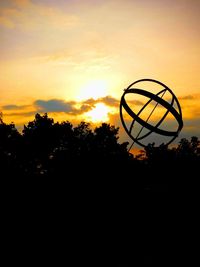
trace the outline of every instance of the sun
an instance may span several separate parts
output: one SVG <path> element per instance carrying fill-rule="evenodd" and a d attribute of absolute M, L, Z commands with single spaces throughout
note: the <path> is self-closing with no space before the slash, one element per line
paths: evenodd
<path fill-rule="evenodd" d="M 109 111 L 109 109 L 105 104 L 101 103 L 97 103 L 93 109 L 85 114 L 86 119 L 92 122 L 96 123 L 103 122 L 107 122 L 109 119 L 108 115 Z"/>
<path fill-rule="evenodd" d="M 92 80 L 81 87 L 80 92 L 77 99 L 82 100 L 91 99 L 89 98 L 97 99 L 103 97 L 107 95 L 108 87 L 108 82 L 105 80 Z"/>

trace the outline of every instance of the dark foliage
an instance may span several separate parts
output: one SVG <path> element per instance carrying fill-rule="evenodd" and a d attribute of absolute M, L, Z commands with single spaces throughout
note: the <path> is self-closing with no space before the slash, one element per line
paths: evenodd
<path fill-rule="evenodd" d="M 104 164 L 110 164 L 118 162 L 129 162 L 131 159 L 131 155 L 127 151 L 127 143 L 119 144 L 118 141 L 118 128 L 105 123 L 98 127 L 92 130 L 89 123 L 81 122 L 78 126 L 74 127 L 70 122 L 54 123 L 54 120 L 46 114 L 42 116 L 36 113 L 34 121 L 29 122 L 26 127 L 25 125 L 21 135 L 17 130 L 13 124 L 8 125 L 2 122 L 0 124 L 0 145 L 1 169 L 6 174 L 12 173 L 19 178 L 22 177 L 37 177 L 50 176 L 60 174 L 64 176 L 68 174 L 72 167 L 80 165 L 92 169 L 93 164 L 100 167 Z"/>
<path fill-rule="evenodd" d="M 196 169 L 200 162 L 200 142 L 197 137 L 192 137 L 190 141 L 186 139 L 182 139 L 176 148 L 169 148 L 163 145 L 155 148 L 154 144 L 149 144 L 141 154 L 135 157 L 127 151 L 128 142 L 120 144 L 118 141 L 118 128 L 105 123 L 98 127 L 92 130 L 89 123 L 81 122 L 78 126 L 74 127 L 70 122 L 66 121 L 60 123 L 56 122 L 46 114 L 42 115 L 36 114 L 35 119 L 27 124 L 20 135 L 14 124 L 5 124 L 1 117 L 0 124 L 0 155 L 1 173 L 5 175 L 11 174 L 18 178 L 23 177 L 53 177 L 72 178 L 75 173 L 83 175 L 85 170 L 87 177 L 96 176 L 101 176 L 101 178 L 116 178 L 115 175 L 120 176 L 125 180 L 130 179 L 137 183 L 143 181 L 145 185 L 153 183 L 167 184 L 172 180 L 179 180 L 175 175 L 188 174 Z"/>
<path fill-rule="evenodd" d="M 29 216 L 34 224 L 31 240 L 37 237 L 37 231 L 33 232 L 35 228 L 34 214 L 38 221 L 45 222 L 42 235 L 45 235 L 45 244 L 51 244 L 49 233 L 53 230 L 48 228 L 49 222 L 56 225 L 56 235 L 62 236 L 65 232 L 69 233 L 65 240 L 70 240 L 70 252 L 76 264 L 78 250 L 79 264 L 91 260 L 91 253 L 95 258 L 95 262 L 112 266 L 125 266 L 134 266 L 139 264 L 170 265 L 172 261 L 179 264 L 181 255 L 177 252 L 175 244 L 167 245 L 172 239 L 172 229 L 177 226 L 174 221 L 182 206 L 176 202 L 170 203 L 167 194 L 171 192 L 181 192 L 185 195 L 193 191 L 197 184 L 200 159 L 200 142 L 197 137 L 192 137 L 191 140 L 182 139 L 176 148 L 169 148 L 163 145 L 156 147 L 152 144 L 148 145 L 145 150 L 135 157 L 127 151 L 127 143 L 118 143 L 118 128 L 105 123 L 93 130 L 88 123 L 82 122 L 78 126 L 74 126 L 69 122 L 56 123 L 46 114 L 42 115 L 36 114 L 35 119 L 24 126 L 22 133 L 18 132 L 14 124 L 5 124 L 0 117 L 0 160 L 1 180 L 9 180 L 10 175 L 13 179 L 7 190 L 3 189 L 6 193 L 5 202 L 9 203 L 7 195 L 12 201 L 6 211 L 13 214 L 13 210 L 17 211 L 12 220 L 9 220 L 8 225 L 19 216 L 21 207 L 23 212 L 22 216 Z M 175 243 L 184 251 L 185 248 L 180 233 L 179 242 Z M 55 240 L 59 253 L 64 249 L 64 245 Z M 86 254 L 86 240 L 92 244 L 88 247 L 89 255 Z M 184 204 L 184 197 L 179 193 L 179 198 Z M 181 262 L 187 262 L 186 254 Z M 80 240 L 78 249 L 76 240 Z M 15 236 L 15 231 L 8 230 Z M 152 198 L 152 192 L 157 193 Z M 182 224 L 182 220 L 178 227 Z"/>

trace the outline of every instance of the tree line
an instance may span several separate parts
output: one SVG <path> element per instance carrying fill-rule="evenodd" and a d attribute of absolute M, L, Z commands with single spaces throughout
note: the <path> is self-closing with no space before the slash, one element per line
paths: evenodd
<path fill-rule="evenodd" d="M 128 142 L 119 143 L 119 128 L 103 122 L 100 126 L 93 129 L 89 123 L 83 122 L 74 127 L 69 121 L 60 122 L 56 122 L 46 114 L 42 115 L 36 114 L 34 120 L 25 125 L 20 134 L 13 123 L 9 124 L 4 123 L 1 117 L 0 122 L 0 157 L 1 173 L 9 173 L 22 176 L 41 177 L 67 173 L 70 168 L 76 166 L 77 169 L 81 168 L 90 169 L 96 165 L 100 170 L 106 166 L 114 166 L 116 169 L 120 166 L 125 166 L 129 169 L 134 166 L 135 171 L 151 170 L 161 168 L 167 165 L 173 168 L 179 166 L 181 168 L 186 165 L 194 167 L 200 163 L 200 142 L 198 138 L 194 136 L 189 140 L 183 138 L 176 147 L 170 148 L 163 145 L 156 147 L 152 144 L 150 144 L 136 156 L 132 155 L 128 150 Z"/>
<path fill-rule="evenodd" d="M 16 128 L 13 123 L 7 124 L 0 118 L 0 174 L 1 180 L 11 175 L 16 179 L 16 183 L 10 182 L 7 187 L 1 187 L 4 194 L 3 201 L 10 204 L 6 209 L 10 215 L 14 206 L 17 213 L 10 220 L 11 224 L 10 229 L 15 229 L 12 224 L 18 221 L 20 206 L 27 221 L 27 211 L 31 213 L 30 220 L 34 219 L 36 213 L 33 230 L 38 221 L 40 226 L 43 217 L 47 216 L 47 221 L 42 231 L 52 222 L 59 225 L 60 236 L 63 236 L 63 229 L 67 228 L 77 243 L 74 232 L 84 241 L 80 251 L 88 238 L 88 233 L 97 240 L 103 240 L 103 246 L 109 252 L 110 258 L 118 264 L 122 262 L 156 263 L 165 262 L 170 262 L 176 257 L 180 261 L 176 242 L 172 243 L 170 223 L 174 227 L 174 216 L 169 214 L 174 209 L 177 214 L 180 209 L 180 202 L 183 202 L 184 213 L 188 203 L 188 198 L 184 203 L 182 196 L 178 194 L 179 201 L 169 205 L 169 198 L 162 194 L 155 194 L 155 198 L 151 198 L 148 194 L 137 194 L 141 190 L 147 192 L 158 184 L 156 191 L 162 192 L 162 185 L 172 186 L 177 196 L 177 189 L 187 189 L 191 188 L 194 195 L 195 179 L 198 180 L 198 176 L 200 160 L 200 142 L 197 137 L 193 137 L 189 140 L 183 138 L 176 147 L 170 148 L 163 145 L 156 147 L 151 143 L 137 155 L 132 155 L 128 150 L 128 142 L 119 143 L 119 128 L 104 122 L 93 130 L 89 123 L 83 122 L 74 127 L 69 121 L 56 122 L 46 114 L 42 115 L 36 114 L 34 120 L 25 125 L 21 133 Z M 175 253 L 169 254 L 168 249 L 169 245 L 174 248 Z M 39 178 L 35 183 L 30 179 L 19 181 L 23 178 Z M 96 259 L 106 255 L 101 250 Z M 57 249 L 62 250 L 62 241 Z M 92 246 L 97 241 L 91 241 Z M 190 210 L 194 204 L 188 206 Z M 19 221 L 24 228 L 25 224 Z M 48 237 L 52 238 L 48 231 Z M 133 244 L 137 245 L 133 250 Z"/>

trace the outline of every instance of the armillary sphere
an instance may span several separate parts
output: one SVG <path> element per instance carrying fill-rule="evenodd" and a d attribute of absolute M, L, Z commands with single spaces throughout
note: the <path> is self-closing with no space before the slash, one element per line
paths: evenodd
<path fill-rule="evenodd" d="M 181 107 L 177 98 L 170 88 L 164 84 L 156 80 L 152 79 L 141 79 L 136 81 L 131 84 L 125 89 L 120 102 L 120 116 L 122 124 L 126 132 L 133 141 L 133 143 L 136 143 L 141 146 L 146 147 L 144 143 L 144 139 L 154 133 L 164 136 L 169 137 L 169 140 L 163 145 L 169 145 L 179 134 L 183 126 Z M 126 98 L 129 94 L 135 95 L 139 95 L 147 98 L 147 102 L 143 104 L 143 105 L 139 111 L 135 112 L 133 108 L 130 107 Z M 147 90 L 135 88 L 142 82 L 148 82 L 156 84 L 162 87 L 162 90 L 155 94 Z M 177 126 L 174 130 L 162 129 L 162 124 L 170 112 L 173 118 L 177 122 Z M 154 125 L 148 122 L 153 113 L 158 106 L 164 108 L 164 115 L 156 121 Z M 152 102 L 157 103 L 153 108 L 145 121 L 141 116 L 142 112 L 146 109 L 148 105 L 152 104 Z M 123 113 L 123 108 L 132 119 L 132 122 L 128 125 L 125 120 Z M 134 130 L 134 126 L 136 122 L 142 127 L 135 137 L 133 134 Z M 170 95 L 170 99 L 165 100 L 163 97 L 166 92 Z M 145 133 L 142 134 L 142 130 L 146 129 Z"/>

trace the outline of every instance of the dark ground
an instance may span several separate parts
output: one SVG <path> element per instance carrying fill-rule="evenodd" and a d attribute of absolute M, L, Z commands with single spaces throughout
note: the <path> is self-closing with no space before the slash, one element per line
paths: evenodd
<path fill-rule="evenodd" d="M 119 129 L 106 124 L 91 130 L 88 124 L 82 123 L 75 128 L 68 122 L 56 123 L 46 115 L 36 114 L 34 121 L 28 123 L 21 135 L 15 128 L 14 124 L 8 125 L 0 121 L 0 163 L 1 225 L 2 259 L 11 265 L 48 264 L 54 265 L 85 266 L 136 266 L 145 265 L 160 266 L 183 265 L 192 266 L 199 261 L 197 246 L 199 239 L 199 184 L 200 142 L 197 137 L 192 137 L 190 142 L 183 138 L 176 150 L 171 150 L 163 146 L 156 148 L 151 144 L 145 148 L 145 156 L 142 161 L 131 157 L 127 150 L 127 143 L 119 144 L 117 136 Z"/>
<path fill-rule="evenodd" d="M 189 198 L 191 185 L 186 188 L 186 179 L 179 179 L 175 182 L 173 177 L 160 177 L 160 170 L 157 175 L 150 176 L 149 172 L 129 168 L 125 169 L 121 166 L 117 168 L 107 166 L 106 170 L 103 166 L 93 164 L 93 168 L 87 169 L 82 164 L 77 164 L 71 167 L 72 172 L 67 172 L 67 180 L 64 172 L 56 177 L 47 177 L 42 180 L 26 179 L 7 180 L 6 186 L 2 187 L 3 195 L 3 206 L 7 215 L 2 218 L 5 224 L 6 241 L 3 248 L 11 246 L 12 256 L 8 256 L 8 263 L 13 257 L 17 262 L 36 263 L 41 262 L 45 263 L 49 262 L 58 264 L 62 262 L 71 266 L 89 265 L 94 266 L 129 266 L 152 265 L 166 266 L 177 265 L 184 263 L 191 263 L 193 259 L 189 250 L 192 245 L 186 239 L 191 237 L 188 233 L 188 227 L 192 233 L 191 225 L 186 223 L 188 217 L 193 220 L 194 212 L 187 207 L 191 202 Z M 172 170 L 175 176 L 177 170 Z"/>

